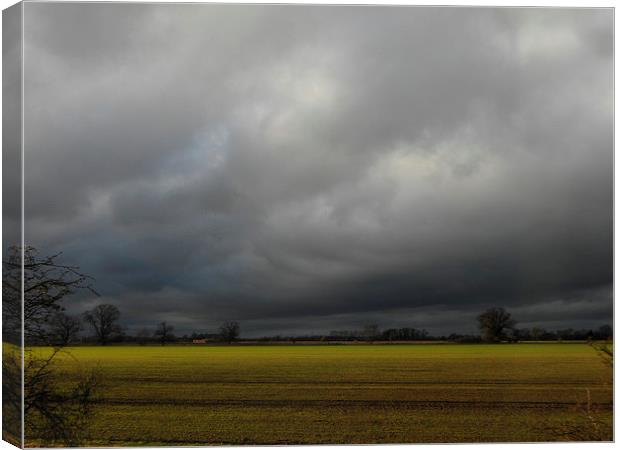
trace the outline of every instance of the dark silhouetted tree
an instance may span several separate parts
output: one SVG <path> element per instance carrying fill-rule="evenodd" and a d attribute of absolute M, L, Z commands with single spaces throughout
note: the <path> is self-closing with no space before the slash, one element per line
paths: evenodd
<path fill-rule="evenodd" d="M 513 329 L 516 324 L 516 320 L 512 319 L 511 314 L 504 310 L 504 308 L 490 308 L 477 317 L 479 328 L 485 341 L 492 342 L 497 342 L 506 338 L 506 332 Z"/>
<path fill-rule="evenodd" d="M 79 290 L 87 290 L 96 294 L 91 285 L 92 278 L 80 273 L 78 267 L 61 264 L 57 262 L 60 253 L 47 257 L 40 257 L 36 249 L 32 247 L 25 247 L 23 256 L 24 260 L 23 276 L 24 290 L 23 310 L 24 308 L 24 339 L 27 346 L 39 343 L 49 343 L 49 327 L 50 319 L 58 312 L 63 310 L 61 300 Z M 3 332 L 5 340 L 17 344 L 21 344 L 21 252 L 19 247 L 10 247 L 6 259 L 3 263 Z"/>
<path fill-rule="evenodd" d="M 381 335 L 382 339 L 391 341 L 396 340 L 425 340 L 429 338 L 428 331 L 424 329 L 420 330 L 413 328 L 401 328 L 399 329 L 388 329 L 384 331 Z"/>
<path fill-rule="evenodd" d="M 154 333 L 154 336 L 158 337 L 159 341 L 160 341 L 161 345 L 165 345 L 167 341 L 168 342 L 174 339 L 174 335 L 172 333 L 174 327 L 168 324 L 165 321 L 158 324 L 157 328 Z"/>
<path fill-rule="evenodd" d="M 78 267 L 64 265 L 57 262 L 58 254 L 48 257 L 40 257 L 34 247 L 25 247 L 23 251 L 24 313 L 24 339 L 26 344 L 23 361 L 19 348 L 11 344 L 21 344 L 21 268 L 22 250 L 18 247 L 11 247 L 3 261 L 3 308 L 4 336 L 8 344 L 3 348 L 3 430 L 14 434 L 11 418 L 21 419 L 22 405 L 22 379 L 23 383 L 23 406 L 25 435 L 47 446 L 78 446 L 85 436 L 92 409 L 97 382 L 94 372 L 86 374 L 75 383 L 63 378 L 55 366 L 56 357 L 73 336 L 75 325 L 72 320 L 64 320 L 62 301 L 81 288 L 95 293 L 90 284 L 91 278 L 80 273 Z M 47 355 L 30 349 L 31 344 L 55 346 Z M 57 326 L 61 320 L 63 331 L 59 337 Z M 26 446 L 33 446 L 27 440 Z"/>
<path fill-rule="evenodd" d="M 362 333 L 362 337 L 369 341 L 371 341 L 378 338 L 380 334 L 380 330 L 378 325 L 376 324 L 368 324 L 363 327 Z"/>
<path fill-rule="evenodd" d="M 220 335 L 222 339 L 230 343 L 237 339 L 240 333 L 240 327 L 238 322 L 232 321 L 224 322 L 220 328 Z"/>
<path fill-rule="evenodd" d="M 66 346 L 76 341 L 82 328 L 81 321 L 75 317 L 67 315 L 61 312 L 57 312 L 51 317 L 49 326 L 50 334 L 50 342 L 54 345 Z"/>
<path fill-rule="evenodd" d="M 145 345 L 149 340 L 151 336 L 151 332 L 147 329 L 143 328 L 136 333 L 136 340 L 139 344 L 140 345 Z"/>
<path fill-rule="evenodd" d="M 539 340 L 546 334 L 547 334 L 546 330 L 543 329 L 538 327 L 533 327 L 530 331 L 530 338 L 533 340 Z"/>
<path fill-rule="evenodd" d="M 92 310 L 84 313 L 84 320 L 91 325 L 100 344 L 105 345 L 115 333 L 119 333 L 121 330 L 120 326 L 116 323 L 120 317 L 120 312 L 116 306 L 109 304 L 102 304 L 97 306 Z"/>
<path fill-rule="evenodd" d="M 602 325 L 597 331 L 597 337 L 600 339 L 612 340 L 613 338 L 613 328 L 609 325 Z"/>

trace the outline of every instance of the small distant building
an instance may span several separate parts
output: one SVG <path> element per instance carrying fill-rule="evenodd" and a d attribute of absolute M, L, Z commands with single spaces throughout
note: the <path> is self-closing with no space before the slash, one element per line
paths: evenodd
<path fill-rule="evenodd" d="M 203 339 L 194 339 L 192 340 L 192 344 L 206 344 L 206 342 L 207 342 L 205 338 L 201 338 Z"/>

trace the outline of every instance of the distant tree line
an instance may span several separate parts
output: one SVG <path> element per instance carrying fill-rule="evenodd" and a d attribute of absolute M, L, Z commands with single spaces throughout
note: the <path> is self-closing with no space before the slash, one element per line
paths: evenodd
<path fill-rule="evenodd" d="M 488 342 L 499 342 L 506 341 L 510 342 L 525 341 L 546 341 L 569 340 L 611 340 L 613 337 L 613 328 L 609 325 L 603 325 L 595 329 L 584 329 L 576 330 L 571 328 L 552 331 L 548 331 L 542 328 L 535 327 L 529 328 L 516 328 L 516 320 L 503 308 L 494 307 L 488 309 L 477 317 L 478 325 L 481 332 L 481 340 Z"/>
<path fill-rule="evenodd" d="M 428 331 L 424 329 L 420 330 L 415 328 L 390 328 L 382 331 L 377 325 L 373 324 L 365 326 L 359 330 L 332 330 L 325 338 L 336 340 L 338 339 L 347 340 L 389 341 L 415 341 L 434 340 L 438 338 L 429 335 Z"/>
<path fill-rule="evenodd" d="M 97 344 L 102 345 L 123 343 L 156 344 L 165 345 L 169 343 L 176 343 L 202 341 L 217 341 L 231 343 L 237 341 L 240 335 L 240 326 L 238 322 L 232 321 L 226 321 L 220 327 L 218 333 L 209 334 L 203 333 L 199 334 L 195 333 L 178 337 L 174 333 L 175 327 L 167 321 L 163 321 L 157 324 L 154 329 L 143 328 L 138 330 L 135 334 L 128 333 L 119 323 L 121 312 L 114 304 L 100 304 L 78 316 L 69 315 L 60 310 L 49 315 L 45 322 L 46 333 L 31 334 L 27 345 L 59 345 L 66 346 L 72 344 Z M 91 334 L 83 334 L 89 330 Z"/>
<path fill-rule="evenodd" d="M 431 335 L 426 329 L 406 328 L 392 328 L 381 331 L 376 324 L 367 325 L 358 330 L 334 330 L 324 337 L 312 336 L 305 339 L 339 340 L 350 341 L 446 341 L 460 343 L 495 342 L 540 341 L 579 340 L 609 340 L 613 338 L 613 328 L 609 325 L 603 325 L 594 329 L 574 329 L 570 328 L 551 331 L 539 327 L 525 328 L 517 328 L 517 323 L 510 313 L 503 308 L 494 307 L 488 309 L 477 316 L 477 324 L 480 334 L 467 334 Z M 278 336 L 280 340 L 288 339 Z"/>
<path fill-rule="evenodd" d="M 254 339 L 258 341 L 364 341 L 368 342 L 429 341 L 444 341 L 460 343 L 538 341 L 581 340 L 607 340 L 613 338 L 613 328 L 609 325 L 603 325 L 594 329 L 577 329 L 569 328 L 550 331 L 539 327 L 525 328 L 516 328 L 516 322 L 504 308 L 490 308 L 477 316 L 477 324 L 481 334 L 466 334 L 432 335 L 425 329 L 407 327 L 382 329 L 376 324 L 368 324 L 358 329 L 344 330 L 333 330 L 327 334 L 286 336 L 277 335 Z M 37 334 L 31 334 L 31 344 L 43 344 L 66 345 L 78 343 L 106 345 L 112 343 L 136 343 L 141 345 L 152 344 L 226 342 L 232 343 L 238 340 L 240 335 L 240 326 L 238 322 L 232 321 L 223 322 L 216 333 L 196 332 L 179 336 L 174 334 L 175 327 L 167 321 L 160 322 L 153 329 L 143 328 L 132 334 L 127 332 L 118 323 L 122 314 L 116 306 L 109 304 L 101 304 L 86 312 L 81 317 L 66 315 L 63 311 L 58 311 L 48 317 L 46 342 L 36 341 Z M 92 333 L 85 336 L 81 333 L 86 329 L 90 329 Z"/>
<path fill-rule="evenodd" d="M 545 341 L 554 340 L 611 340 L 613 336 L 613 328 L 609 325 L 603 325 L 595 329 L 574 329 L 570 328 L 553 331 L 548 331 L 542 328 L 525 328 L 515 330 L 516 339 L 521 340 Z"/>

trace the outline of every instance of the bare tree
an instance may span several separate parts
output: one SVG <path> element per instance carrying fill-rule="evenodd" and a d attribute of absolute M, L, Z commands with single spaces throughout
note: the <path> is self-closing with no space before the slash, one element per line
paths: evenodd
<path fill-rule="evenodd" d="M 29 436 L 40 439 L 52 445 L 78 446 L 87 435 L 88 425 L 93 413 L 93 405 L 100 380 L 94 372 L 88 373 L 77 382 L 69 387 L 63 386 L 66 382 L 56 371 L 54 365 L 54 359 L 61 349 L 57 346 L 47 358 L 34 358 L 30 357 L 26 360 L 24 370 L 24 385 L 29 387 L 24 391 L 24 410 L 25 426 Z"/>
<path fill-rule="evenodd" d="M 50 332 L 50 341 L 55 345 L 64 346 L 68 345 L 76 340 L 78 335 L 82 328 L 81 321 L 75 317 L 67 315 L 61 312 L 58 312 L 51 317 L 49 326 Z"/>
<path fill-rule="evenodd" d="M 364 338 L 369 341 L 372 341 L 378 337 L 380 333 L 380 330 L 378 325 L 373 323 L 374 324 L 368 324 L 364 326 L 361 333 Z"/>
<path fill-rule="evenodd" d="M 597 334 L 598 334 L 600 339 L 613 340 L 613 328 L 609 325 L 603 325 L 597 330 Z"/>
<path fill-rule="evenodd" d="M 516 322 L 504 308 L 490 308 L 478 316 L 478 325 L 483 335 L 483 340 L 491 342 L 497 342 L 506 338 L 506 330 L 512 330 L 516 324 Z"/>
<path fill-rule="evenodd" d="M 59 264 L 56 260 L 61 254 L 41 258 L 33 247 L 24 247 L 23 252 L 23 278 L 21 269 L 22 251 L 19 247 L 11 247 L 3 261 L 3 314 L 4 334 L 7 344 L 3 348 L 3 432 L 14 435 L 19 443 L 21 415 L 23 410 L 25 435 L 32 439 L 37 439 L 46 446 L 62 445 L 67 446 L 79 445 L 86 433 L 88 421 L 91 415 L 97 381 L 94 373 L 85 374 L 75 385 L 61 377 L 55 367 L 56 356 L 63 351 L 66 339 L 55 339 L 55 320 L 63 309 L 61 301 L 79 289 L 88 290 L 96 294 L 90 285 L 91 278 L 80 273 L 78 267 Z M 23 361 L 19 346 L 12 345 L 21 343 L 21 285 L 22 279 L 24 283 L 24 339 L 26 344 Z M 32 352 L 28 346 L 34 344 L 55 346 L 48 352 Z"/>
<path fill-rule="evenodd" d="M 166 343 L 174 338 L 172 332 L 174 329 L 174 327 L 168 324 L 165 321 L 160 323 L 154 333 L 154 336 L 158 337 L 160 342 L 163 347 Z"/>
<path fill-rule="evenodd" d="M 545 330 L 542 329 L 538 327 L 533 327 L 530 331 L 530 335 L 533 340 L 538 340 L 545 334 Z"/>
<path fill-rule="evenodd" d="M 150 337 L 151 337 L 151 333 L 148 329 L 144 328 L 141 328 L 136 334 L 136 340 L 139 344 L 140 345 L 144 345 L 148 342 Z"/>
<path fill-rule="evenodd" d="M 40 257 L 36 249 L 32 247 L 25 247 L 23 253 L 24 262 L 23 271 L 23 280 L 24 338 L 26 345 L 48 342 L 49 321 L 54 314 L 63 310 L 61 300 L 79 290 L 86 290 L 98 295 L 91 286 L 92 278 L 79 272 L 79 267 L 58 264 L 57 259 L 61 253 L 46 257 Z M 5 340 L 17 344 L 21 343 L 21 280 L 21 249 L 14 246 L 9 248 L 7 257 L 3 264 L 3 319 Z"/>
<path fill-rule="evenodd" d="M 238 322 L 232 321 L 227 321 L 222 324 L 220 328 L 220 335 L 222 339 L 230 343 L 237 339 L 240 333 L 240 327 Z"/>
<path fill-rule="evenodd" d="M 91 325 L 97 338 L 101 345 L 106 345 L 112 335 L 121 331 L 120 326 L 116 323 L 120 317 L 120 312 L 116 306 L 109 304 L 100 304 L 90 311 L 84 312 L 84 320 Z"/>

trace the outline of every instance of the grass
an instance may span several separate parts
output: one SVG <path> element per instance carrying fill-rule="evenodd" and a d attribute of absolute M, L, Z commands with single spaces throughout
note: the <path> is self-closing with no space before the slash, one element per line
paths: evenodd
<path fill-rule="evenodd" d="M 90 445 L 144 445 L 378 443 L 555 441 L 565 439 L 588 439 L 587 429 L 591 421 L 584 420 L 584 405 L 588 405 L 588 417 L 596 414 L 598 433 L 594 439 L 612 440 L 612 371 L 587 344 L 461 345 L 250 346 L 72 347 L 58 358 L 57 369 L 64 379 L 71 382 L 81 371 L 97 368 L 104 383 L 92 426 Z M 564 431 L 576 429 L 585 431 L 578 435 Z M 43 354 L 50 349 L 36 349 Z"/>

